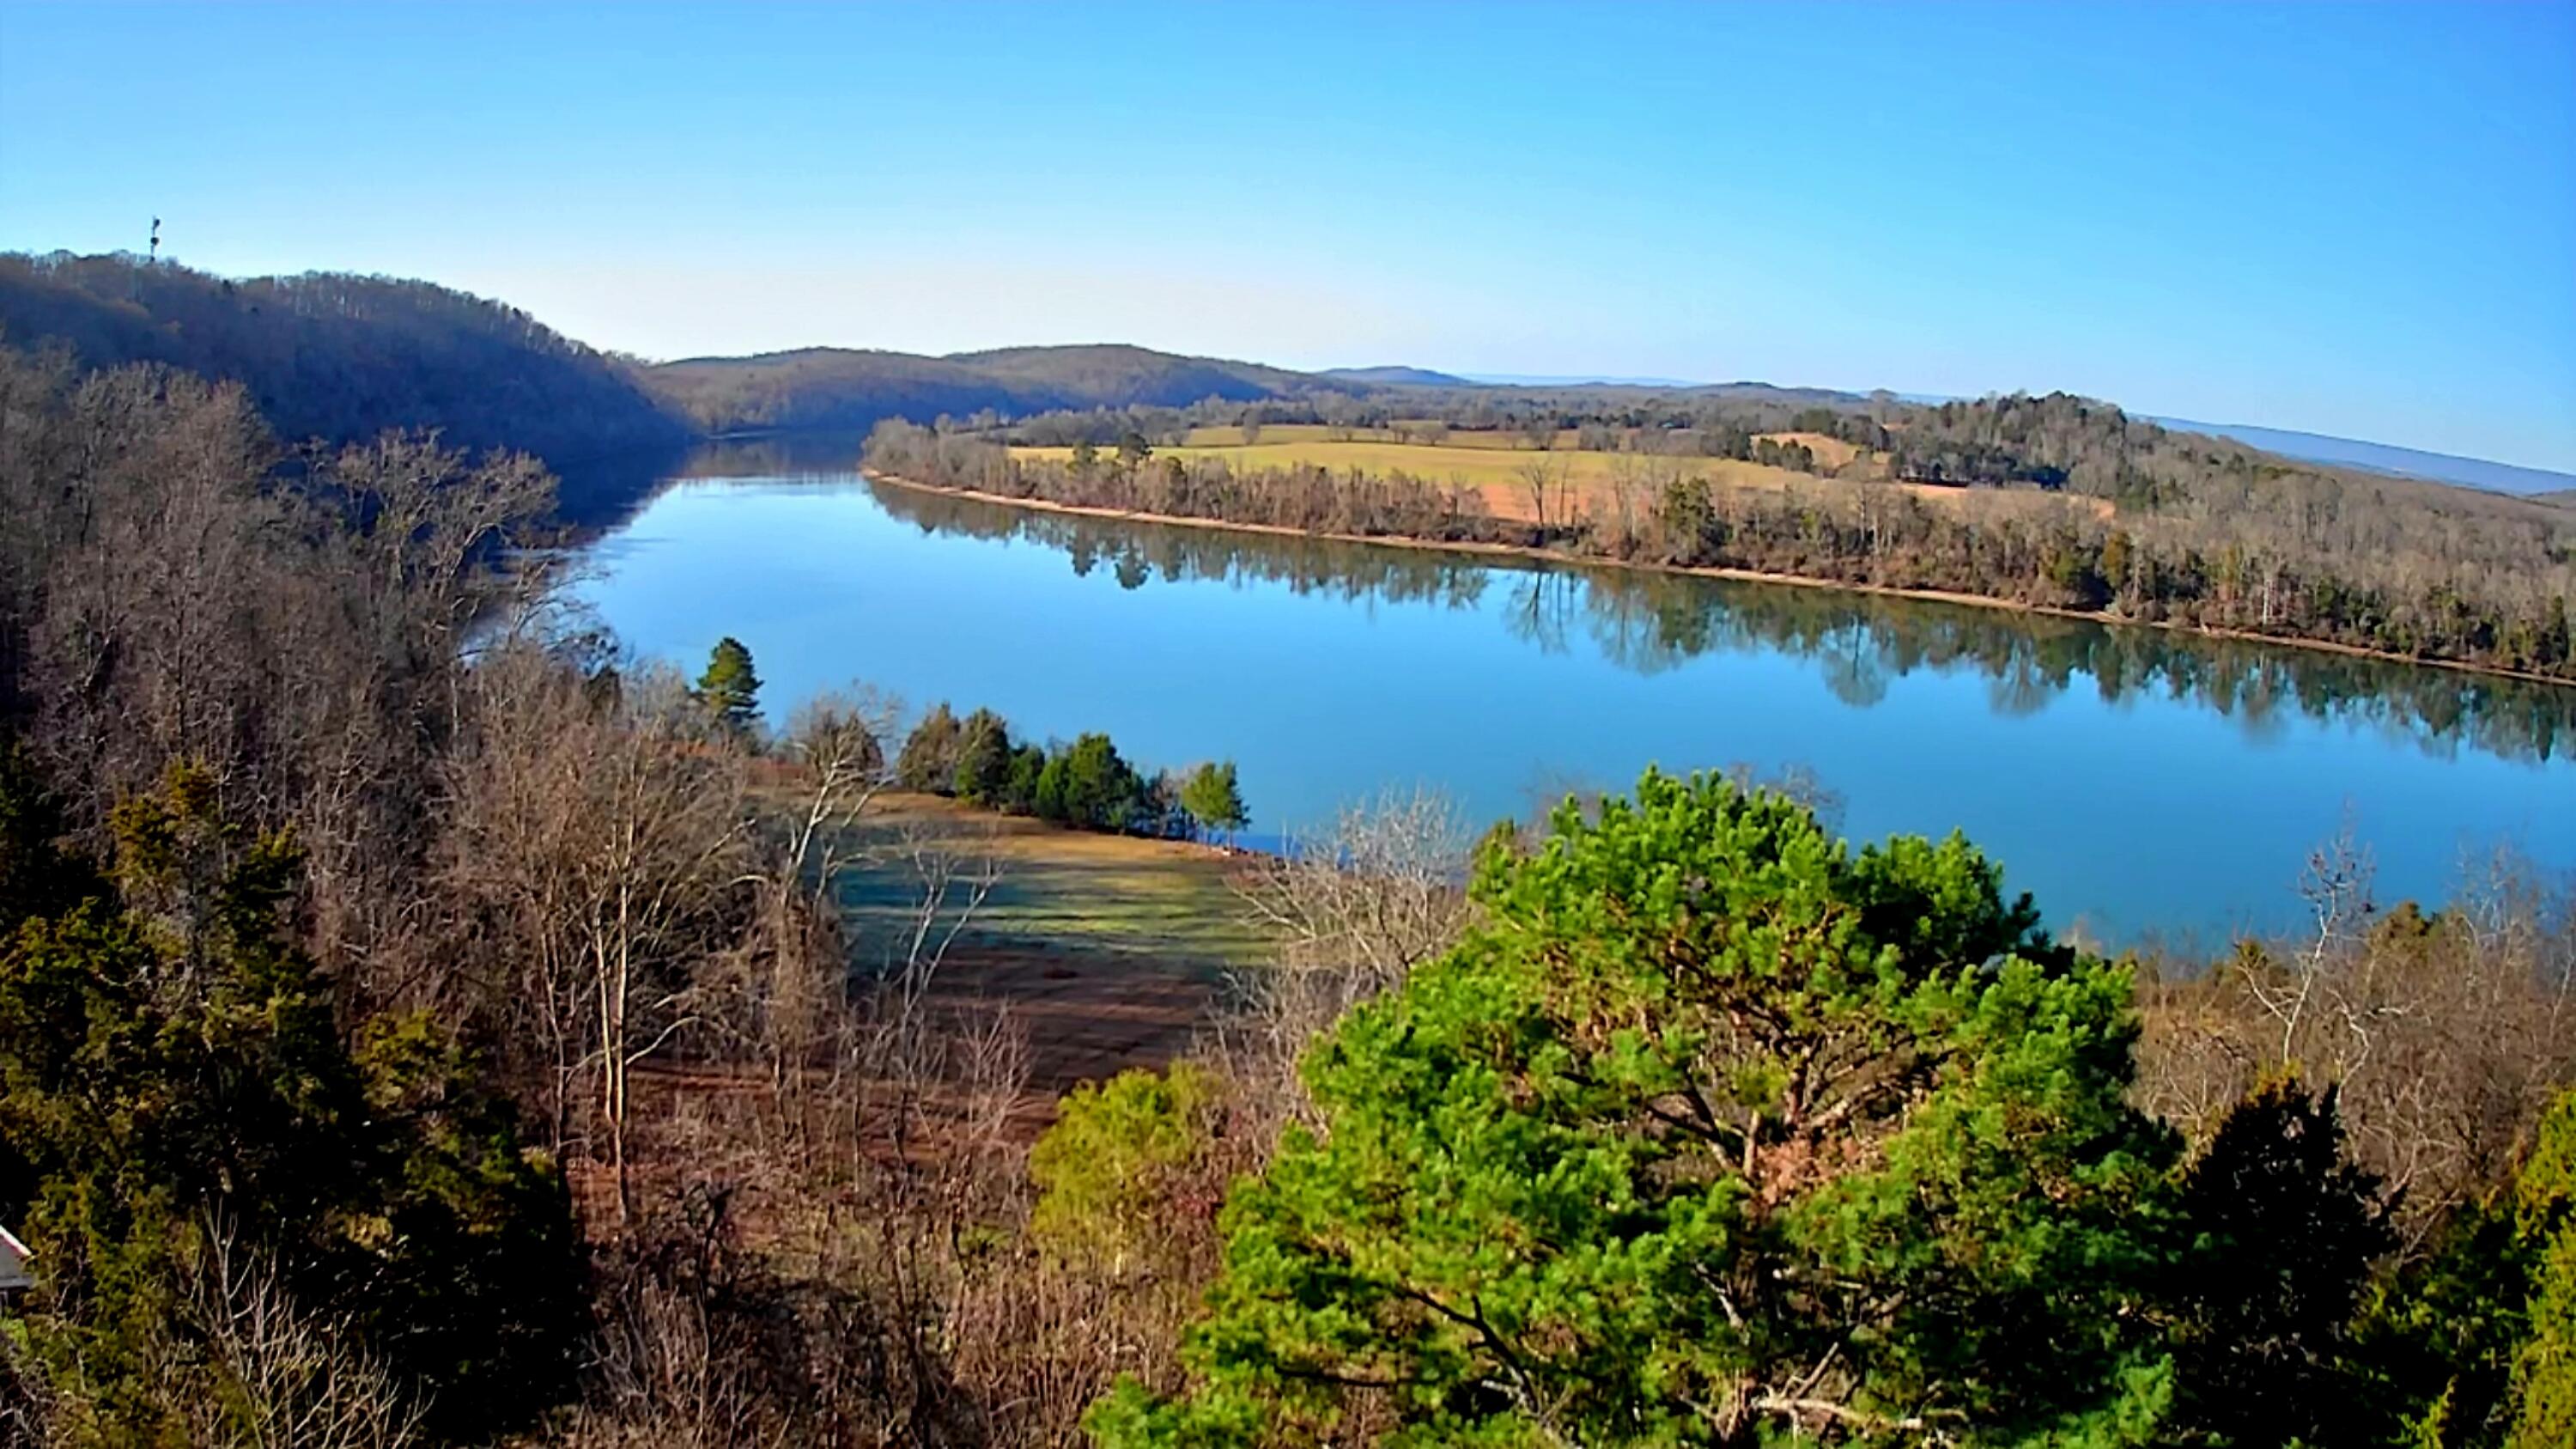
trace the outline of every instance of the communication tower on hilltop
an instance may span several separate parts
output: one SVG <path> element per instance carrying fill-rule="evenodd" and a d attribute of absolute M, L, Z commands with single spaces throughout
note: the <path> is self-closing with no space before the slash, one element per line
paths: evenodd
<path fill-rule="evenodd" d="M 161 243 L 160 232 L 162 221 L 157 215 L 152 221 L 149 243 L 148 259 L 157 263 L 158 250 Z"/>

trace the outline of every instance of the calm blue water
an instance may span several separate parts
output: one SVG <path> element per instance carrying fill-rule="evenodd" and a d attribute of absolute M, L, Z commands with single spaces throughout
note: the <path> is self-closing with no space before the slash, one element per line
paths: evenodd
<path fill-rule="evenodd" d="M 1173 767 L 1210 756 L 1236 759 L 1258 830 L 1296 830 L 1386 786 L 1434 785 L 1481 817 L 1527 814 L 1540 797 L 1631 782 L 1642 767 L 1804 769 L 1840 798 L 1841 827 L 1856 839 L 1964 829 L 2057 924 L 2109 941 L 2197 939 L 2290 921 L 2305 854 L 2348 822 L 2375 856 L 2381 900 L 2446 897 L 2467 857 L 2511 845 L 2554 873 L 2576 868 L 2576 694 L 2437 671 L 1810 589 L 1492 565 L 1431 554 L 1062 519 L 871 485 L 845 475 L 681 480 L 597 546 L 578 592 L 636 652 L 696 668 L 726 633 L 753 649 L 773 720 L 812 690 L 863 679 L 921 705 L 991 706 L 1038 738 L 1105 728 L 1130 758 Z"/>

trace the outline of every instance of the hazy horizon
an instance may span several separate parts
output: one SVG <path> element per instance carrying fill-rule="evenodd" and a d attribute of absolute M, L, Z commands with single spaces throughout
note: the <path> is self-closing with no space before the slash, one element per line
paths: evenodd
<path fill-rule="evenodd" d="M 2156 415 L 2215 418 L 2558 471 L 2576 471 L 2576 90 L 2576 6 L 2053 10 L 1521 9 L 1267 12 L 864 9 L 62 7 L 0 4 L 0 247 L 138 251 L 158 214 L 170 256 L 228 275 L 332 269 L 419 277 L 505 300 L 586 343 L 661 358 L 849 345 L 926 353 L 1103 340 L 1308 369 L 1399 364 L 1465 375 L 1684 377 L 1959 396 L 2066 389 Z"/>

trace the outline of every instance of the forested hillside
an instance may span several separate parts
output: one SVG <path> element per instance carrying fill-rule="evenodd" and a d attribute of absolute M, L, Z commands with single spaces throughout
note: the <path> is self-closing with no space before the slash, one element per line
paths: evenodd
<path fill-rule="evenodd" d="M 934 357 L 886 351 L 816 348 L 739 358 L 699 358 L 651 368 L 645 380 L 671 406 L 709 434 L 760 429 L 865 428 L 891 416 L 927 421 L 943 414 L 1014 416 L 1057 409 L 1144 406 L 1181 406 L 1211 398 L 1236 402 L 1291 397 L 1343 386 L 1326 379 L 1243 362 L 1180 356 L 1119 344 L 1005 349 Z"/>
<path fill-rule="evenodd" d="M 19 345 L 61 343 L 88 369 L 151 361 L 242 386 L 281 440 L 356 443 L 391 427 L 436 428 L 451 447 L 519 450 L 542 458 L 565 479 L 562 510 L 573 519 L 604 518 L 633 500 L 632 476 L 651 477 L 652 465 L 615 470 L 608 461 L 685 444 L 692 430 L 639 385 L 628 367 L 506 305 L 421 281 L 336 274 L 234 280 L 124 255 L 77 257 L 59 253 L 47 256 L 0 255 L 0 335 Z"/>
<path fill-rule="evenodd" d="M 1402 365 L 1365 366 L 1324 369 L 1318 376 L 1349 382 L 1386 385 L 1409 385 L 1443 387 L 1473 386 L 1467 379 L 1432 370 Z"/>

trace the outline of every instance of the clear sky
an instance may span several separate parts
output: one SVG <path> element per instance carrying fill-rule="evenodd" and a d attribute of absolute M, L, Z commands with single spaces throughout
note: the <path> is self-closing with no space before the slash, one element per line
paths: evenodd
<path fill-rule="evenodd" d="M 1465 372 L 1736 378 L 1946 394 L 2064 387 L 2160 414 L 2303 429 L 2576 470 L 2576 4 L 2249 8 L 1401 5 L 466 7 L 0 4 L 0 249 L 140 249 L 156 213 L 179 260 L 228 274 L 332 268 L 420 276 L 509 300 L 582 340 L 662 357 L 826 344 L 945 351 L 1011 343 L 1115 340 L 1306 366 L 1401 362 Z"/>

